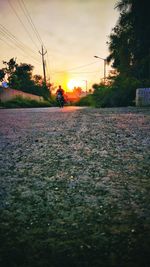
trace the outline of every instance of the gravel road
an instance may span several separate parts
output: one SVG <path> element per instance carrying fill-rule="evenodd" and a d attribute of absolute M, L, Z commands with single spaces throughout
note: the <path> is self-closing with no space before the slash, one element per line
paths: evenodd
<path fill-rule="evenodd" d="M 53 227 L 61 227 L 66 230 L 65 225 L 71 224 L 75 227 L 86 223 L 87 228 L 96 223 L 95 234 L 97 233 L 97 240 L 101 234 L 96 225 L 100 222 L 114 225 L 123 222 L 125 226 L 123 231 L 130 233 L 138 231 L 138 220 L 147 234 L 150 223 L 150 199 L 149 195 L 150 185 L 150 170 L 149 166 L 150 146 L 150 110 L 147 108 L 121 108 L 99 109 L 72 107 L 66 107 L 62 109 L 54 108 L 20 109 L 0 109 L 0 146 L 1 150 L 0 159 L 0 181 L 1 185 L 0 194 L 1 201 L 0 206 L 2 216 L 2 221 L 10 217 L 18 217 L 18 224 L 27 221 L 25 228 L 28 229 L 40 224 L 40 219 L 36 213 L 41 212 L 40 207 L 45 207 L 46 213 L 46 217 L 45 221 L 51 232 Z M 49 210 L 55 210 L 55 216 L 50 220 L 47 214 Z M 114 227 L 110 232 L 117 233 L 123 229 L 118 230 Z M 9 229 L 9 222 L 7 226 L 2 223 L 2 227 Z M 92 248 L 90 241 L 85 248 Z M 74 212 L 73 218 L 70 217 L 70 212 Z M 80 249 L 83 249 L 85 245 L 80 244 Z M 74 205 L 70 204 L 71 198 Z M 42 203 L 44 198 L 46 204 Z M 76 230 L 69 230 L 77 233 Z M 87 210 L 88 218 L 85 214 Z M 92 264 L 88 266 L 98 266 Z M 116 266 L 112 264 L 106 266 Z M 43 212 L 41 216 L 45 216 Z"/>
<path fill-rule="evenodd" d="M 115 179 L 121 175 L 127 178 L 128 183 L 131 176 L 138 176 L 147 177 L 147 169 L 149 149 L 149 137 L 150 123 L 148 114 L 149 110 L 137 110 L 133 108 L 115 109 L 86 109 L 74 107 L 67 107 L 63 109 L 55 108 L 23 109 L 5 109 L 0 111 L 0 120 L 1 124 L 0 129 L 1 155 L 1 178 L 5 177 L 5 184 L 10 176 L 15 178 L 16 182 L 19 177 L 33 176 L 52 177 L 60 179 L 67 178 L 71 175 L 79 180 L 86 179 L 100 178 Z"/>

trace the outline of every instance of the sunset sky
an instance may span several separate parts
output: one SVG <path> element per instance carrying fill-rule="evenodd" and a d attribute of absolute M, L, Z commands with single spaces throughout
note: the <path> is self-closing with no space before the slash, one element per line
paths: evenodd
<path fill-rule="evenodd" d="M 119 15 L 115 8 L 116 0 L 0 0 L 0 69 L 3 65 L 2 60 L 8 61 L 12 57 L 17 58 L 17 63 L 29 63 L 35 66 L 34 73 L 43 75 L 41 57 L 38 51 L 41 50 L 42 41 L 48 53 L 45 56 L 47 67 L 47 77 L 56 85 L 61 84 L 66 90 L 67 84 L 71 80 L 75 81 L 76 85 L 81 85 L 85 90 L 87 80 L 88 89 L 95 83 L 99 83 L 103 75 L 103 60 L 94 58 L 95 55 L 105 58 L 108 54 L 108 48 L 106 44 L 111 30 L 115 25 Z M 25 50 L 24 45 L 28 47 Z"/>

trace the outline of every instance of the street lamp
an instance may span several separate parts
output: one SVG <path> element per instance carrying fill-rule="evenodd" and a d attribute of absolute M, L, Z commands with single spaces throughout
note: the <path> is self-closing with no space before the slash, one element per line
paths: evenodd
<path fill-rule="evenodd" d="M 106 74 L 106 64 L 107 60 L 98 56 L 93 56 L 96 58 L 98 58 L 104 61 L 104 84 L 105 86 Z"/>

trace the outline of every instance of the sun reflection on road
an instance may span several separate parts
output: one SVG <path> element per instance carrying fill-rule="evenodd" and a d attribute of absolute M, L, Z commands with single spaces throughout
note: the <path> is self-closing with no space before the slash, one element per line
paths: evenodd
<path fill-rule="evenodd" d="M 60 111 L 65 112 L 72 112 L 78 110 L 83 109 L 86 107 L 82 107 L 70 106 L 66 106 L 68 107 L 59 108 Z"/>

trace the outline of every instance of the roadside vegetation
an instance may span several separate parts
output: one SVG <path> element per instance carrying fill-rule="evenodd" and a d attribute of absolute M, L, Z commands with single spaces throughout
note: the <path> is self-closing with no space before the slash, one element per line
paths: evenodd
<path fill-rule="evenodd" d="M 136 89 L 140 87 L 141 83 L 136 79 L 132 78 L 133 79 L 129 78 L 125 80 L 118 76 L 111 85 L 107 86 L 103 84 L 97 85 L 99 84 L 94 84 L 93 86 L 94 92 L 85 97 L 80 99 L 76 104 L 76 105 L 83 106 L 89 106 L 99 108 L 112 107 L 135 106 L 135 103 Z"/>
<path fill-rule="evenodd" d="M 4 80 L 7 75 L 8 79 L 8 86 L 13 89 L 16 89 L 21 91 L 39 96 L 42 96 L 45 100 L 49 100 L 51 95 L 50 94 L 50 84 L 45 84 L 45 83 L 41 75 L 32 75 L 34 67 L 30 64 L 24 63 L 17 64 L 15 59 L 11 58 L 8 62 L 4 61 L 3 62 L 3 63 L 5 67 L 1 69 L 0 70 L 0 81 Z"/>
<path fill-rule="evenodd" d="M 0 105 L 0 107 L 7 108 L 26 108 L 43 107 L 49 107 L 53 106 L 53 105 L 52 101 L 45 100 L 43 101 L 38 101 L 30 99 L 19 97 L 21 96 L 18 96 L 16 97 L 11 100 L 5 102 L 1 102 Z"/>
<path fill-rule="evenodd" d="M 143 88 L 150 87 L 150 38 L 148 38 L 150 33 L 149 12 L 149 1 L 147 0 L 140 1 L 140 0 L 135 1 L 133 0 L 121 0 L 116 3 L 116 7 L 120 13 L 120 15 L 117 23 L 113 29 L 109 37 L 108 44 L 109 54 L 106 60 L 110 63 L 113 68 L 113 72 L 108 76 L 106 80 L 106 84 L 104 86 L 104 80 L 101 84 L 97 84 L 93 85 L 94 93 L 92 97 L 86 97 L 82 100 L 79 101 L 78 105 L 88 105 L 98 107 L 108 107 L 127 106 L 131 106 L 135 105 L 135 97 L 137 88 Z"/>

